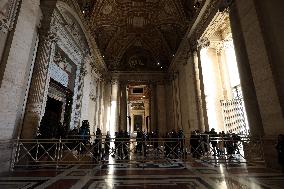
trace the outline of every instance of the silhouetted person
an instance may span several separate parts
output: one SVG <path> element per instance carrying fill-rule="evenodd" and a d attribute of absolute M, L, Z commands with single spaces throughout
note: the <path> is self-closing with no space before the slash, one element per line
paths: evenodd
<path fill-rule="evenodd" d="M 276 147 L 278 154 L 278 162 L 281 166 L 282 171 L 284 174 L 284 135 L 282 134 L 281 133 L 278 137 L 278 142 Z"/>
<path fill-rule="evenodd" d="M 198 148 L 200 143 L 200 139 L 199 135 L 197 135 L 196 131 L 193 131 L 191 134 L 190 141 L 191 149 L 192 157 L 195 158 L 199 158 L 200 156 L 199 149 L 201 148 Z"/>
<path fill-rule="evenodd" d="M 126 130 L 123 135 L 123 149 L 124 159 L 129 159 L 129 150 L 130 136 Z"/>
<path fill-rule="evenodd" d="M 142 151 L 142 134 L 143 136 L 142 130 L 141 132 L 139 128 L 137 131 L 136 142 L 137 142 L 136 151 L 137 152 L 141 153 Z"/>
<path fill-rule="evenodd" d="M 108 130 L 107 132 L 105 140 L 104 149 L 104 154 L 105 158 L 107 158 L 108 159 L 110 147 L 110 135 Z"/>
<path fill-rule="evenodd" d="M 216 133 L 214 128 L 212 128 L 210 132 L 210 141 L 213 149 L 213 153 L 215 153 L 212 155 L 216 156 L 217 155 L 216 151 L 217 145 L 217 137 L 218 137 L 217 133 Z"/>
<path fill-rule="evenodd" d="M 94 158 L 98 161 L 99 161 L 101 157 L 102 145 L 102 134 L 100 129 L 98 127 L 96 133 L 95 138 L 96 136 L 94 143 Z"/>

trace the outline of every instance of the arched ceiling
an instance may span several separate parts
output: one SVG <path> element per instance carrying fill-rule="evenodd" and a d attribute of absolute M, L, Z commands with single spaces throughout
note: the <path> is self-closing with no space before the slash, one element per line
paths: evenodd
<path fill-rule="evenodd" d="M 163 71 L 167 69 L 188 27 L 193 14 L 193 0 L 88 0 L 82 1 L 80 0 L 79 4 L 84 12 L 87 21 L 92 29 L 92 33 L 95 38 L 109 70 L 129 71 L 140 70 Z"/>

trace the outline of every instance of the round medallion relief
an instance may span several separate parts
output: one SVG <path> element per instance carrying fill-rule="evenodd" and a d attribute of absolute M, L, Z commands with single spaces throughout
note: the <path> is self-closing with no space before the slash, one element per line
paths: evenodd
<path fill-rule="evenodd" d="M 102 11 L 104 15 L 105 14 L 110 14 L 112 11 L 112 6 L 111 5 L 107 5 L 105 6 L 104 6 Z"/>

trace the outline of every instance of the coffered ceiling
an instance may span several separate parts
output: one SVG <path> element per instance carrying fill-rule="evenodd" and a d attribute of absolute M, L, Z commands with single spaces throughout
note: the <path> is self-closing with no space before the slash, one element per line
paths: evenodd
<path fill-rule="evenodd" d="M 169 65 L 188 27 L 193 14 L 193 5 L 192 0 L 84 0 L 77 3 L 79 3 L 85 15 L 87 21 L 92 29 L 92 33 L 95 38 L 109 70 L 112 71 L 116 70 L 121 71 L 165 71 Z"/>

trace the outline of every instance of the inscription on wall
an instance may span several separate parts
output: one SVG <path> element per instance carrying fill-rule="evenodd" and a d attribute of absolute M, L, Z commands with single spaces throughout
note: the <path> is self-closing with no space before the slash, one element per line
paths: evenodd
<path fill-rule="evenodd" d="M 68 86 L 68 79 L 69 81 L 68 75 L 67 73 L 54 63 L 51 63 L 50 66 L 49 70 L 50 74 L 50 77 L 61 84 L 66 87 Z"/>

